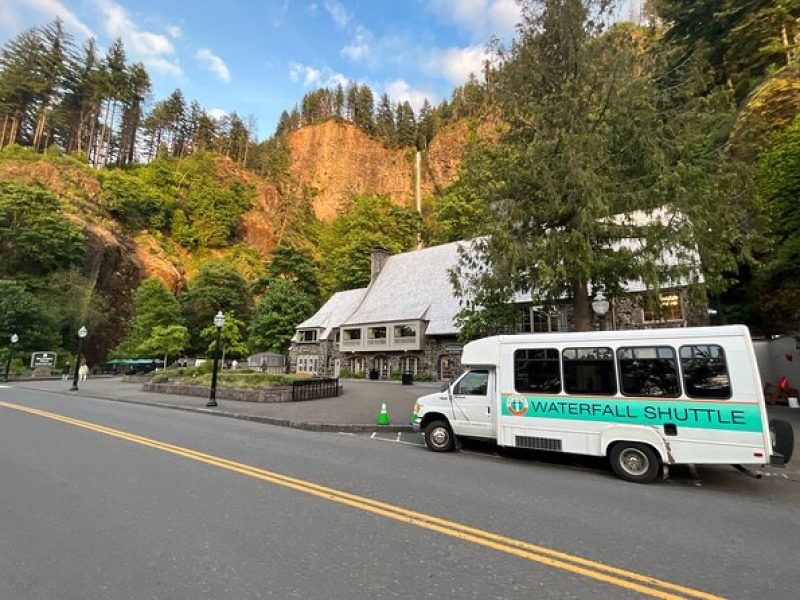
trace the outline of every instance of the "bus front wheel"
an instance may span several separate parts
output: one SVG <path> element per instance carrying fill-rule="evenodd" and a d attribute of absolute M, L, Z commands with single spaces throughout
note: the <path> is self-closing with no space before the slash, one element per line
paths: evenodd
<path fill-rule="evenodd" d="M 624 480 L 637 483 L 650 483 L 657 477 L 661 466 L 660 458 L 654 449 L 648 445 L 632 442 L 618 442 L 611 447 L 609 454 L 609 458 L 612 468 L 617 476 Z"/>
<path fill-rule="evenodd" d="M 425 445 L 431 450 L 435 452 L 449 452 L 453 450 L 455 446 L 454 438 L 452 430 L 447 422 L 443 420 L 438 420 L 430 422 L 425 428 L 424 433 Z"/>

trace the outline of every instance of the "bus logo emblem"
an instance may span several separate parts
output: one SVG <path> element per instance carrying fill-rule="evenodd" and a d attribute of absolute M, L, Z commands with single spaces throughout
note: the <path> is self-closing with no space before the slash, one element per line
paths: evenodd
<path fill-rule="evenodd" d="M 527 398 L 520 394 L 511 394 L 506 399 L 506 406 L 511 415 L 519 417 L 520 416 L 524 416 L 527 412 L 529 407 Z"/>

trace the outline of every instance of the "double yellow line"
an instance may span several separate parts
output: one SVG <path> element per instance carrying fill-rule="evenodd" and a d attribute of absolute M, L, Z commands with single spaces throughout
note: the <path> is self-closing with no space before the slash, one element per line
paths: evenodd
<path fill-rule="evenodd" d="M 651 597 L 664 599 L 693 598 L 708 600 L 721 600 L 718 596 L 573 555 L 493 533 L 397 506 L 234 461 L 70 417 L 21 405 L 0 401 L 2 407 L 50 419 L 180 456 L 334 502 L 485 547 L 632 591 Z"/>

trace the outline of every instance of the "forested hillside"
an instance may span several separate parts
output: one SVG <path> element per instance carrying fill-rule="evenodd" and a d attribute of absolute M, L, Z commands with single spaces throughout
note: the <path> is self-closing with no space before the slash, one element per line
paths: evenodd
<path fill-rule="evenodd" d="M 485 332 L 513 317 L 503 312 L 502 303 L 513 291 L 539 286 L 544 301 L 600 280 L 612 294 L 621 280 L 682 275 L 656 272 L 650 259 L 676 240 L 700 251 L 706 292 L 723 318 L 772 332 L 800 327 L 800 311 L 791 300 L 800 289 L 796 201 L 800 168 L 800 84 L 795 40 L 800 1 L 764 0 L 758 2 L 655 0 L 644 24 L 615 23 L 606 3 L 591 0 L 530 0 L 517 42 L 507 49 L 497 44 L 493 61 L 437 107 L 426 103 L 418 113 L 361 83 L 312 91 L 281 116 L 274 136 L 258 141 L 254 119 L 233 113 L 217 119 L 177 90 L 164 99 L 153 99 L 146 68 L 128 61 L 121 40 L 100 53 L 92 40 L 74 41 L 58 21 L 22 33 L 0 50 L 0 249 L 0 337 L 19 333 L 23 350 L 57 349 L 66 357 L 81 323 L 87 325 L 89 358 L 205 352 L 211 316 L 219 309 L 231 315 L 224 337 L 233 354 L 268 349 L 283 351 L 294 328 L 333 291 L 366 285 L 371 247 L 379 243 L 393 252 L 491 233 L 481 259 L 495 266 L 492 279 L 459 283 L 487 310 L 462 315 L 469 336 Z M 642 231 L 607 219 L 614 214 L 661 206 L 677 209 L 687 220 Z M 609 254 L 607 240 L 634 235 L 650 241 L 649 252 Z M 423 213 L 414 211 L 414 154 L 422 152 Z M 564 22 L 581 36 L 565 40 Z"/>

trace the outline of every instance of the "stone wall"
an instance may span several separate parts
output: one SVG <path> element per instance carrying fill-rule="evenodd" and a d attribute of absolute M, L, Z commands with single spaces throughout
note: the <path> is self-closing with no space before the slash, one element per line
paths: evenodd
<path fill-rule="evenodd" d="M 274 388 L 252 389 L 217 388 L 216 397 L 218 399 L 252 402 L 292 402 L 292 387 L 275 387 Z M 164 394 L 171 394 L 209 398 L 209 387 L 183 385 L 145 383 L 142 391 Z"/>

